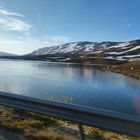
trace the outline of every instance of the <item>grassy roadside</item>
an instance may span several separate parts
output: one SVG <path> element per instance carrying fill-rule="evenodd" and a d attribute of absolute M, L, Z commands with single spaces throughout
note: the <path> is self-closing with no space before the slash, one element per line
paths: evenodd
<path fill-rule="evenodd" d="M 73 136 L 75 135 L 71 132 L 70 134 L 65 133 L 64 132 L 58 129 L 59 123 L 61 123 L 61 120 L 60 122 L 55 119 L 56 118 L 51 117 L 47 117 L 39 114 L 28 112 L 7 107 L 3 106 L 0 106 L 0 127 L 2 127 L 15 133 L 15 132 L 21 134 L 25 136 L 25 137 L 38 139 L 41 140 L 72 140 L 70 139 L 77 140 L 76 138 L 79 136 Z"/>
<path fill-rule="evenodd" d="M 126 75 L 131 76 L 135 78 L 140 79 L 140 60 L 138 61 L 133 61 L 123 64 L 117 66 L 113 68 L 108 69 L 113 72 L 120 73 Z"/>
<path fill-rule="evenodd" d="M 60 119 L 58 119 L 51 117 L 47 117 L 39 114 L 28 112 L 7 107 L 3 106 L 0 106 L 0 128 L 4 128 L 9 131 L 11 131 L 15 133 L 21 134 L 26 137 L 38 140 L 79 140 L 79 133 L 77 125 L 71 122 Z M 87 139 L 88 140 L 135 140 L 140 140 L 140 138 L 136 138 L 131 136 L 128 136 L 117 133 L 112 132 L 100 129 L 87 126 L 84 126 L 85 131 Z"/>

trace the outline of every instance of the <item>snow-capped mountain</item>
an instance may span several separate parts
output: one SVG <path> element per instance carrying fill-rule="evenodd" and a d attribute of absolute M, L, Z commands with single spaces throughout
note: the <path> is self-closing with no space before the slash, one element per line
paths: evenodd
<path fill-rule="evenodd" d="M 17 56 L 14 54 L 8 53 L 0 51 L 0 56 Z"/>
<path fill-rule="evenodd" d="M 69 43 L 56 46 L 51 47 L 47 47 L 39 49 L 31 53 L 31 55 L 38 55 L 53 54 L 76 54 L 91 53 L 97 53 L 95 52 L 99 53 L 99 52 L 104 50 L 111 46 L 119 44 L 116 42 L 98 42 L 100 43 L 96 42 L 75 42 L 73 43 Z"/>
<path fill-rule="evenodd" d="M 126 59 L 131 59 L 140 58 L 140 40 L 133 40 L 135 41 L 124 42 L 126 43 L 121 43 L 117 45 L 113 46 L 107 48 L 104 52 L 107 56 L 110 56 L 115 58 Z"/>
<path fill-rule="evenodd" d="M 140 40 L 132 40 L 134 41 L 122 42 L 85 42 L 77 42 L 64 44 L 56 46 L 51 47 L 47 47 L 39 49 L 35 51 L 30 54 L 32 56 L 38 56 L 51 54 L 55 54 L 55 55 L 59 54 L 63 55 L 67 54 L 72 55 L 88 55 L 94 57 L 101 56 L 107 59 L 117 59 L 119 60 L 124 59 L 122 60 L 128 59 L 126 60 L 132 59 L 130 60 L 140 58 Z"/>

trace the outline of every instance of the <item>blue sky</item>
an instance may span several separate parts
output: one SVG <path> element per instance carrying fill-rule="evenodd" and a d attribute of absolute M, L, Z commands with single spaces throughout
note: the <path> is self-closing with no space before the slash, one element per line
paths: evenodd
<path fill-rule="evenodd" d="M 60 44 L 68 42 L 83 41 L 124 41 L 136 39 L 140 38 L 140 14 L 139 10 L 140 0 L 21 0 L 0 0 L 0 51 L 3 51 L 20 54 L 25 54 L 30 52 L 38 48 L 46 46 L 51 46 Z"/>

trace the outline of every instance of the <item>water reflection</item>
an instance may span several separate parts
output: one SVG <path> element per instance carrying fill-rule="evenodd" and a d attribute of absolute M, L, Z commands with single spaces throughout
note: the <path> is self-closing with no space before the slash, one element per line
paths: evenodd
<path fill-rule="evenodd" d="M 135 114 L 140 114 L 139 104 L 140 100 L 140 81 L 132 78 L 110 72 L 100 70 L 94 66 L 81 65 L 77 64 L 58 63 L 27 61 L 2 61 L 1 59 L 0 64 L 1 69 L 0 70 L 0 91 L 6 92 L 10 92 L 16 94 L 21 94 L 35 97 L 45 99 L 49 96 L 54 96 L 59 98 L 59 99 L 65 96 L 68 97 L 72 97 L 74 103 L 82 105 L 101 108 L 111 110 L 128 113 Z"/>

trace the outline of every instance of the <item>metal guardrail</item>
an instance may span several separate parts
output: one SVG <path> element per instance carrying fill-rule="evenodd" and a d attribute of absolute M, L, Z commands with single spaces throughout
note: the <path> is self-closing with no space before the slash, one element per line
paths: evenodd
<path fill-rule="evenodd" d="M 43 114 L 45 115 L 52 116 L 65 119 L 71 121 L 75 122 L 79 124 L 79 128 L 81 135 L 81 139 L 84 140 L 84 135 L 82 127 L 83 124 L 106 129 L 123 133 L 138 136 L 140 136 L 140 116 L 134 115 L 130 115 L 116 112 L 110 111 L 94 108 L 80 106 L 67 103 L 63 103 L 38 99 L 24 96 L 6 93 L 0 92 L 0 105 L 3 105 L 13 107 L 24 110 Z"/>

